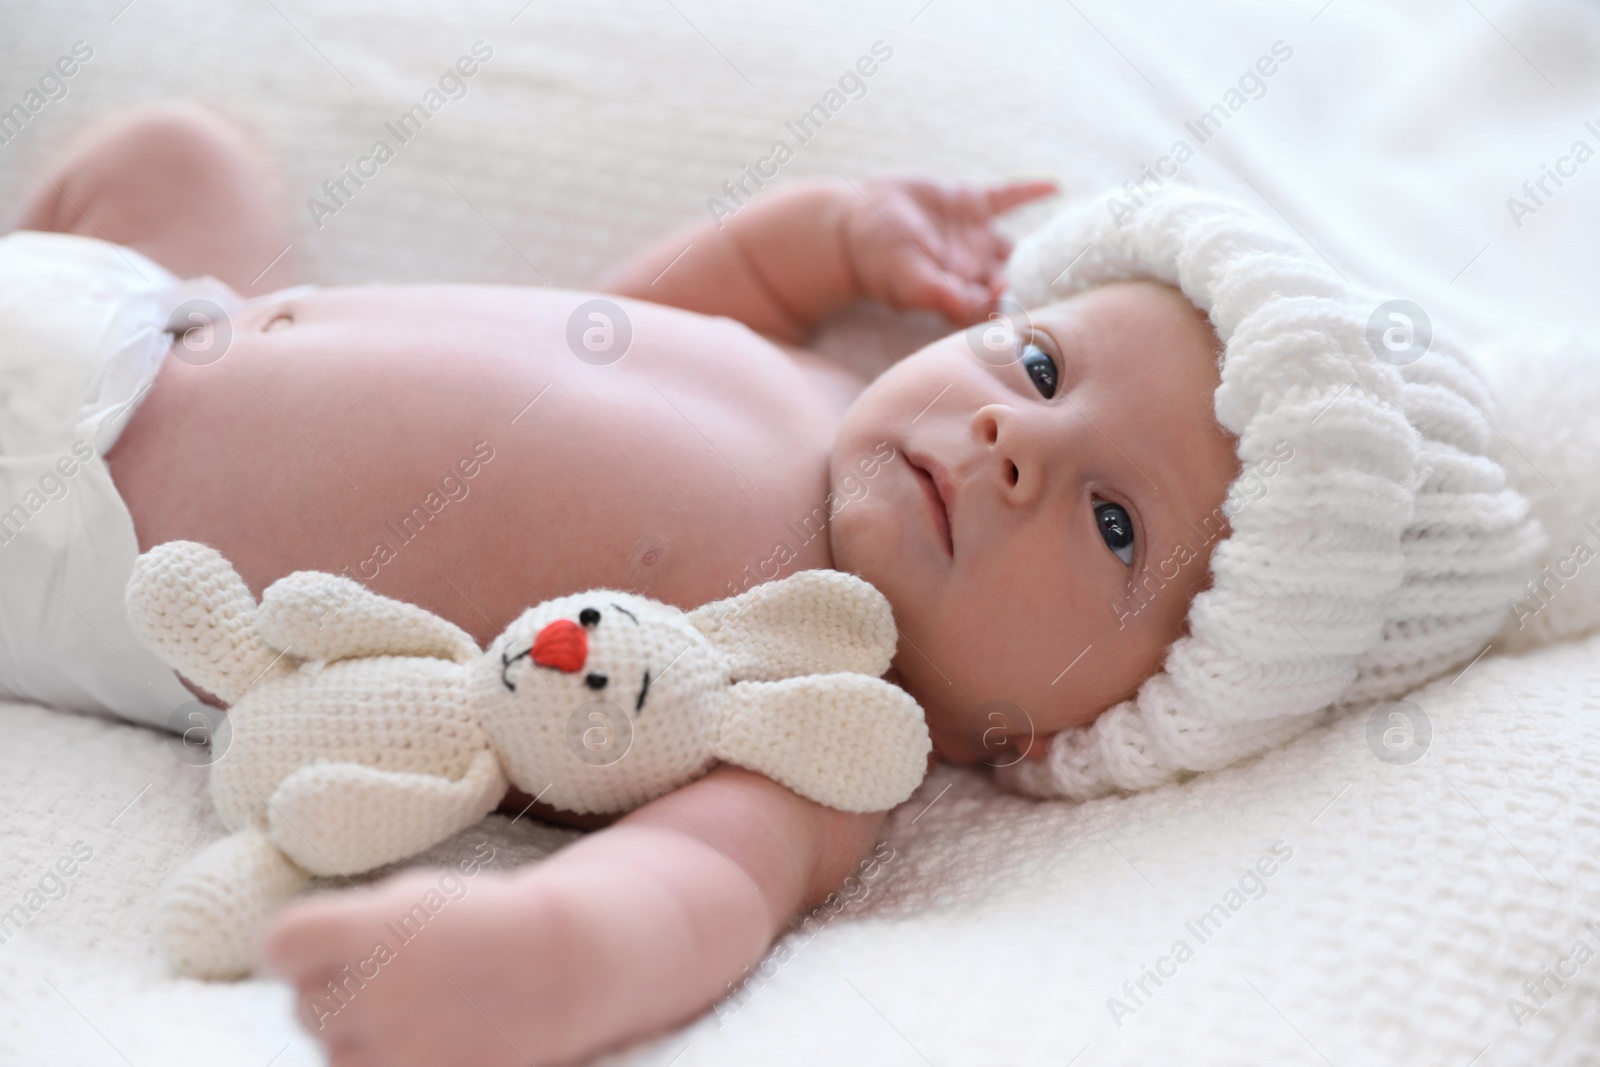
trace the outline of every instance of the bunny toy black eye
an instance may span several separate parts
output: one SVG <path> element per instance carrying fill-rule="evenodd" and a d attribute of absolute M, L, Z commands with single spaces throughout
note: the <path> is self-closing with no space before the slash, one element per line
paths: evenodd
<path fill-rule="evenodd" d="M 586 607 L 580 611 L 579 618 L 580 624 L 586 627 L 592 626 L 596 624 L 600 621 L 600 614 L 598 610 L 591 607 Z"/>
<path fill-rule="evenodd" d="M 595 672 L 591 672 L 585 677 L 585 682 L 588 687 L 594 690 L 601 690 L 607 685 L 608 679 L 606 674 Z"/>

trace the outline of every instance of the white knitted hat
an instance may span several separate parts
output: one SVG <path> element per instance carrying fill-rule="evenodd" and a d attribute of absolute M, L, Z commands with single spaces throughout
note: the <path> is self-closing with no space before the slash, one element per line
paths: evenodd
<path fill-rule="evenodd" d="M 1369 341 L 1370 322 L 1383 300 L 1356 292 L 1304 244 L 1259 214 L 1229 199 L 1168 186 L 1118 225 L 1098 201 L 1068 210 L 1019 244 L 1007 268 L 1013 296 L 1024 308 L 1041 306 L 1104 283 L 1143 278 L 1174 285 L 1208 316 L 1224 348 L 1214 411 L 1219 424 L 1237 437 L 1242 471 L 1223 506 L 1231 532 L 1212 549 L 1210 585 L 1191 601 L 1187 633 L 1170 645 L 1161 671 L 1091 724 L 1057 733 L 1044 760 L 1024 760 L 996 772 L 1002 786 L 1031 795 L 1081 798 L 1150 787 L 1258 754 L 1310 728 L 1334 707 L 1395 698 L 1477 655 L 1500 625 L 1544 544 L 1544 534 L 1497 458 L 1492 402 L 1480 370 L 1442 337 L 1418 338 L 1402 356 Z M 1223 528 L 1197 532 L 1195 549 Z"/>

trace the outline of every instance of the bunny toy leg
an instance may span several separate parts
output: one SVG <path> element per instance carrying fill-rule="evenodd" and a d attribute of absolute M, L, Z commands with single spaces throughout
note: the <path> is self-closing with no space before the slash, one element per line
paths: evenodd
<path fill-rule="evenodd" d="M 414 855 L 484 818 L 502 799 L 508 787 L 494 752 L 486 748 L 477 754 L 461 780 L 427 774 L 385 771 L 355 763 L 317 763 L 290 774 L 275 788 L 266 813 L 272 838 L 282 850 L 307 869 L 319 875 L 351 875 Z"/>
<path fill-rule="evenodd" d="M 281 659 L 282 651 L 268 647 L 256 630 L 256 599 L 230 563 L 215 549 L 195 542 L 175 541 L 155 546 L 137 559 L 125 593 L 129 621 L 135 633 L 153 650 L 190 680 L 230 704 L 270 670 L 287 672 L 293 667 Z"/>
<path fill-rule="evenodd" d="M 201 979 L 230 979 L 245 976 L 255 967 L 259 938 L 269 920 L 307 884 L 309 873 L 291 861 L 260 831 L 248 830 L 220 839 L 188 862 L 164 887 L 158 905 L 157 942 L 168 964 L 180 974 Z"/>

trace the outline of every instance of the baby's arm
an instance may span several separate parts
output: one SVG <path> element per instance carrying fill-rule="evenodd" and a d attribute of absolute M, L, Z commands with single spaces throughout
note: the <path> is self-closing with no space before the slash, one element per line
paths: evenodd
<path fill-rule="evenodd" d="M 388 962 L 366 964 L 377 941 L 394 941 L 389 927 L 439 885 L 440 871 L 414 871 L 366 890 L 313 897 L 290 908 L 267 936 L 266 953 L 270 965 L 297 987 L 300 1019 L 343 1065 L 468 1062 L 480 1065 L 567 1062 L 688 1019 L 720 999 L 746 967 L 758 961 L 789 921 L 837 889 L 876 839 L 884 813 L 855 815 L 820 806 L 755 773 L 726 765 L 535 864 L 507 875 L 478 873 L 459 900 L 446 902 L 414 939 L 396 947 Z M 369 975 L 358 985 L 341 967 Z M 340 998 L 328 993 L 327 982 L 341 983 Z"/>
<path fill-rule="evenodd" d="M 729 316 L 778 341 L 800 344 L 828 314 L 859 298 L 873 298 L 897 308 L 938 310 L 960 326 L 982 319 L 1003 286 L 1001 272 L 1011 245 L 991 228 L 993 218 L 1019 205 L 1057 192 L 1052 182 L 1016 182 L 985 189 L 943 185 L 925 180 L 888 178 L 858 182 L 823 180 L 793 184 L 765 192 L 729 217 L 674 233 L 653 245 L 600 282 L 603 290 L 712 315 Z"/>

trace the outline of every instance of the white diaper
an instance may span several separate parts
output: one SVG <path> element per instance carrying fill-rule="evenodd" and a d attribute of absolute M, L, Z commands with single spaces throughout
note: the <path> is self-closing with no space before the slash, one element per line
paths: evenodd
<path fill-rule="evenodd" d="M 116 716 L 160 726 L 193 697 L 170 668 L 136 640 L 126 621 L 122 597 L 138 551 L 133 522 L 103 460 L 152 383 L 174 340 L 166 330 L 170 314 L 185 300 L 201 296 L 228 308 L 240 298 L 212 278 L 185 282 L 132 249 L 85 237 L 22 231 L 0 237 L 0 696 Z"/>

